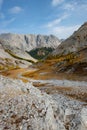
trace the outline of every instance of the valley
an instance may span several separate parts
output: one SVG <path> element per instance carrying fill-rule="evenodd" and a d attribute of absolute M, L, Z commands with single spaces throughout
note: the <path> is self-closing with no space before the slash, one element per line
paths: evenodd
<path fill-rule="evenodd" d="M 3 72 L 1 72 L 2 75 L 8 77 L 15 79 L 20 79 L 24 82 L 26 83 L 28 82 L 32 82 L 34 86 L 45 92 L 49 94 L 58 93 L 56 94 L 60 93 L 66 96 L 70 96 L 68 97 L 83 101 L 87 102 L 85 97 L 87 96 L 87 89 L 86 91 L 87 85 L 87 76 L 85 75 L 81 75 L 83 76 L 76 74 L 60 73 L 54 71 L 53 66 L 52 66 L 55 62 L 56 61 L 57 63 L 57 60 L 53 60 L 53 62 L 51 59 L 51 64 L 49 61 L 45 61 L 45 63 L 41 62 L 43 63 L 37 63 L 37 65 L 34 65 L 28 68 L 24 69 L 16 69 Z"/>
<path fill-rule="evenodd" d="M 50 36 L 32 35 L 22 35 L 4 34 L 0 36 L 1 40 L 0 41 L 0 55 L 1 53 L 0 62 L 0 122 L 0 126 L 1 130 L 16 130 L 18 127 L 18 130 L 87 130 L 87 48 L 86 35 L 84 29 L 84 27 L 87 31 L 87 24 L 85 23 L 71 36 L 60 44 L 59 39 L 51 35 Z M 33 46 L 32 55 L 28 52 Z M 41 48 L 38 48 L 38 43 L 39 45 L 41 41 Z M 14 46 L 10 43 L 14 40 Z M 56 49 L 55 47 L 56 42 L 58 47 Z M 49 47 L 48 43 L 50 43 L 51 50 Z M 46 48 L 42 46 L 47 44 Z M 18 47 L 16 42 L 19 42 Z M 34 59 L 36 55 L 37 59 Z M 4 38 L 6 40 L 3 40 L 3 36 Z M 31 41 L 33 41 L 31 45 Z M 36 44 L 37 46 L 35 50 Z M 15 41 L 14 39 L 15 36 Z M 79 37 L 79 42 L 78 40 Z"/>

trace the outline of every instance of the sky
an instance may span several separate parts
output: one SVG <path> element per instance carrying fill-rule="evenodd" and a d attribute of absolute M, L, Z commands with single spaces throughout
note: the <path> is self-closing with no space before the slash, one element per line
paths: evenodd
<path fill-rule="evenodd" d="M 75 31 L 85 22 L 87 21 L 87 0 L 0 0 L 0 33 L 11 33 L 30 34 L 41 34 L 48 35 L 52 34 L 56 36 L 61 39 L 64 39 L 68 37 Z"/>

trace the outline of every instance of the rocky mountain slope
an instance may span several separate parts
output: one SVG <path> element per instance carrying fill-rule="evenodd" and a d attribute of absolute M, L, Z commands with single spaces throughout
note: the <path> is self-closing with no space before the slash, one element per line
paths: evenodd
<path fill-rule="evenodd" d="M 81 74 L 86 75 L 87 75 L 87 23 L 84 23 L 78 30 L 74 32 L 72 36 L 71 36 L 60 44 L 56 50 L 51 54 L 53 55 L 49 55 L 48 59 L 53 60 L 51 59 L 55 59 L 56 62 L 54 66 L 56 66 L 53 68 L 57 69 L 58 72 L 65 72 L 69 73 L 68 72 Z"/>
<path fill-rule="evenodd" d="M 26 34 L 27 35 L 21 34 L 14 34 L 9 33 L 5 34 L 1 34 L 0 36 L 0 40 L 1 39 L 7 40 L 5 41 L 9 43 L 8 44 L 12 47 L 16 47 L 20 49 L 29 51 L 30 50 L 35 49 L 33 48 L 47 47 L 58 48 L 56 47 L 60 44 L 60 40 L 56 37 L 52 35 L 46 36 L 48 35 L 40 35 Z"/>
<path fill-rule="evenodd" d="M 25 52 L 19 49 L 14 47 L 15 48 L 10 47 L 5 40 L 4 43 L 1 39 L 0 41 L 0 71 L 4 70 L 2 71 L 4 71 L 8 69 L 12 69 L 22 67 L 23 68 L 27 67 L 32 63 L 38 61 L 36 60 L 29 55 Z"/>

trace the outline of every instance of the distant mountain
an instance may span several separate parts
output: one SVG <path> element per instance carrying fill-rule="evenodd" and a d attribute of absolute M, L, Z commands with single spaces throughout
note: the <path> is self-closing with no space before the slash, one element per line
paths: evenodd
<path fill-rule="evenodd" d="M 25 35 L 21 34 L 13 34 L 9 33 L 5 34 L 1 34 L 0 37 L 0 70 L 11 69 L 9 68 L 27 67 L 32 63 L 37 62 L 37 60 L 32 57 L 32 54 L 31 57 L 29 53 L 26 53 L 33 49 L 39 48 L 43 48 L 45 47 L 50 48 L 48 47 L 52 48 L 56 48 L 60 43 L 60 40 L 56 37 L 52 35 L 48 36 L 44 35 L 35 35 L 29 34 Z M 43 57 L 42 52 L 42 51 L 38 51 L 38 52 L 39 53 L 34 55 L 38 55 L 39 59 Z M 49 53 L 45 50 L 45 52 L 43 52 L 46 55 Z M 49 49 L 48 50 L 49 52 Z"/>
<path fill-rule="evenodd" d="M 46 36 L 48 35 L 40 35 L 26 34 L 27 35 L 21 34 L 14 34 L 8 33 L 6 34 L 2 34 L 0 35 L 0 39 L 2 39 L 6 40 L 6 44 L 10 45 L 12 47 L 16 47 L 23 50 L 27 50 L 28 51 L 33 49 L 36 48 L 46 47 L 57 48 L 60 43 L 61 43 L 59 39 L 56 37 L 52 35 Z"/>

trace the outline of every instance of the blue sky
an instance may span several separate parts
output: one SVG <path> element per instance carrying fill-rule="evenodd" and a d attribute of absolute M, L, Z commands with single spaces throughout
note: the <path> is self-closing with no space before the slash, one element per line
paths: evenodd
<path fill-rule="evenodd" d="M 60 38 L 66 38 L 69 36 L 76 30 L 85 22 L 87 21 L 87 0 L 0 0 L 0 33 L 5 33 L 9 32 L 13 33 L 38 34 L 47 34 L 47 35 L 51 34 L 55 35 Z"/>

